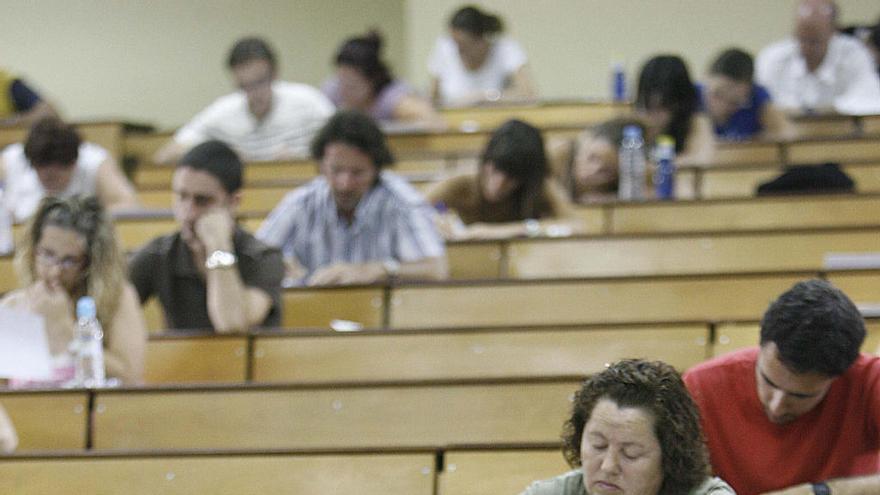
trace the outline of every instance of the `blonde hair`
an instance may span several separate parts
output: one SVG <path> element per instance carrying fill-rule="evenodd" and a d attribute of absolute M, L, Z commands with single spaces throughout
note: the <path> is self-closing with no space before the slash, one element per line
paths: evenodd
<path fill-rule="evenodd" d="M 32 284 L 36 278 L 35 250 L 46 226 L 54 226 L 71 230 L 83 236 L 86 241 L 86 259 L 82 281 L 84 294 L 93 297 L 96 303 L 98 319 L 106 330 L 116 313 L 125 278 L 125 268 L 124 259 L 116 240 L 113 224 L 96 198 L 75 196 L 67 199 L 48 197 L 43 199 L 38 208 L 27 224 L 22 238 L 16 248 L 14 264 L 20 282 L 24 287 Z"/>

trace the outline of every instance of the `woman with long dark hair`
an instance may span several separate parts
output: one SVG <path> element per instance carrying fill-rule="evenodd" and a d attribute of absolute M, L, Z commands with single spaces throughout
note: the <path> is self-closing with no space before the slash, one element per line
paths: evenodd
<path fill-rule="evenodd" d="M 642 68 L 638 80 L 638 86 L 635 104 L 637 113 L 644 119 L 648 128 L 650 138 L 665 134 L 673 138 L 676 144 L 677 160 L 678 164 L 706 164 L 711 162 L 714 157 L 715 143 L 712 127 L 708 117 L 699 111 L 699 101 L 697 92 L 686 65 L 680 57 L 672 55 L 660 55 L 649 59 Z"/>
<path fill-rule="evenodd" d="M 448 238 L 502 238 L 546 233 L 564 225 L 560 232 L 571 232 L 578 229 L 573 208 L 562 189 L 549 174 L 549 169 L 542 135 L 535 127 L 518 120 L 509 120 L 493 133 L 481 157 L 478 173 L 453 177 L 437 185 L 426 194 L 432 203 L 458 218 L 464 226 L 456 231 L 451 225 L 441 224 L 441 229 Z"/>

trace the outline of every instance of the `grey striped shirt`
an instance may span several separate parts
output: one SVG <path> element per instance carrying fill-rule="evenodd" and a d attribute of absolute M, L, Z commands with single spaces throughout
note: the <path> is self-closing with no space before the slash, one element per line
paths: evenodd
<path fill-rule="evenodd" d="M 433 257 L 442 257 L 445 253 L 444 243 L 434 224 L 434 210 L 419 193 L 402 178 L 394 173 L 382 171 L 376 185 L 363 196 L 355 209 L 354 218 L 351 224 L 339 217 L 329 184 L 324 177 L 319 177 L 287 194 L 264 221 L 255 236 L 267 244 L 280 247 L 286 259 L 293 256 L 310 274 L 318 268 L 342 262 L 355 263 L 392 260 L 407 262 Z"/>

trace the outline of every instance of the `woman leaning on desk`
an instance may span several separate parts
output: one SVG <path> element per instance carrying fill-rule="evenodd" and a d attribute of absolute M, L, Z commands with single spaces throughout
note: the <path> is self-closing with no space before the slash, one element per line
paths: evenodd
<path fill-rule="evenodd" d="M 13 386 L 60 385 L 73 377 L 73 362 L 68 349 L 74 334 L 76 301 L 83 296 L 91 296 L 96 302 L 98 319 L 104 331 L 104 358 L 106 375 L 127 384 L 135 384 L 142 381 L 146 340 L 145 323 L 135 290 L 126 279 L 123 256 L 116 240 L 112 223 L 96 198 L 75 196 L 67 199 L 44 198 L 25 229 L 23 238 L 16 248 L 15 263 L 21 287 L 3 296 L 0 305 L 20 308 L 43 316 L 53 363 L 53 379 L 45 383 L 12 383 Z"/>
<path fill-rule="evenodd" d="M 493 239 L 541 235 L 569 235 L 581 230 L 574 209 L 562 188 L 550 175 L 542 135 L 535 127 L 518 120 L 510 120 L 494 131 L 481 157 L 478 172 L 450 178 L 439 183 L 426 193 L 427 199 L 440 210 L 439 227 L 448 239 Z"/>

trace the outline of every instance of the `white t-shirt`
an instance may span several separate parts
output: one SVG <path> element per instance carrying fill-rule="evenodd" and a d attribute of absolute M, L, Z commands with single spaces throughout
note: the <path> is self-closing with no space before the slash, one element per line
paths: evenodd
<path fill-rule="evenodd" d="M 239 91 L 219 98 L 199 113 L 188 123 L 176 132 L 173 140 L 188 148 L 212 139 L 223 141 L 236 150 L 244 161 L 263 161 L 293 158 L 306 158 L 309 154 L 309 145 L 314 136 L 334 112 L 334 105 L 316 88 L 303 84 L 275 80 L 272 84 L 272 107 L 262 121 L 258 121 L 250 111 L 244 92 Z"/>
<path fill-rule="evenodd" d="M 16 222 L 22 222 L 36 212 L 40 201 L 45 195 L 45 191 L 36 172 L 25 157 L 23 143 L 16 143 L 5 148 L 2 153 L 2 159 L 5 169 L 5 182 L 3 196 L 3 202 L 6 209 L 11 212 Z M 57 197 L 66 198 L 76 195 L 97 195 L 97 175 L 100 165 L 110 157 L 108 151 L 98 145 L 86 142 L 81 144 L 78 150 L 78 157 L 68 187 Z"/>
<path fill-rule="evenodd" d="M 429 73 L 438 79 L 442 101 L 446 105 L 454 105 L 466 99 L 475 93 L 489 90 L 504 91 L 509 78 L 527 62 L 526 54 L 517 42 L 505 37 L 500 37 L 493 42 L 486 60 L 482 66 L 475 71 L 468 70 L 461 59 L 457 46 L 450 36 L 442 36 L 437 41 L 428 63 Z"/>
<path fill-rule="evenodd" d="M 792 38 L 771 45 L 762 50 L 756 61 L 756 78 L 758 83 L 766 87 L 777 105 L 786 109 L 827 111 L 832 110 L 846 114 L 869 114 L 880 113 L 880 81 L 868 50 L 857 39 L 836 33 L 830 41 L 826 55 L 818 69 L 810 74 L 807 70 L 806 63 L 801 55 L 797 40 Z"/>

